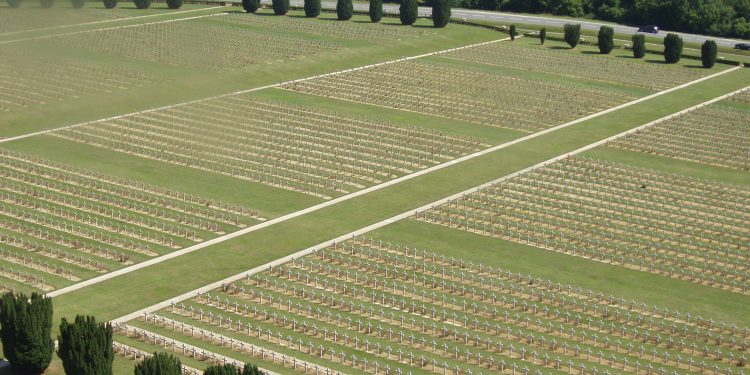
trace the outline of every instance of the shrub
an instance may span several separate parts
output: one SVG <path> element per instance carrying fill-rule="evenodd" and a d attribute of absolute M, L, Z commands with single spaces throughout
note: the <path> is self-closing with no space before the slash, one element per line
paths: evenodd
<path fill-rule="evenodd" d="M 545 43 L 546 37 L 546 28 L 542 27 L 540 31 L 540 41 L 542 45 Z"/>
<path fill-rule="evenodd" d="M 173 355 L 165 352 L 155 352 L 152 356 L 145 359 L 140 363 L 135 366 L 134 375 L 181 375 L 182 372 L 181 363 L 179 359 Z"/>
<path fill-rule="evenodd" d="M 112 345 L 112 329 L 111 324 L 97 323 L 94 317 L 88 316 L 76 316 L 75 321 L 71 324 L 63 317 L 58 338 L 58 355 L 62 361 L 65 374 L 86 375 L 112 375 L 112 364 L 114 357 Z"/>
<path fill-rule="evenodd" d="M 641 34 L 634 34 L 632 37 L 632 50 L 634 58 L 638 58 L 639 59 L 644 57 L 646 52 L 645 45 L 645 36 Z"/>
<path fill-rule="evenodd" d="M 78 9 L 79 9 L 83 8 L 85 4 L 85 0 L 71 0 L 71 4 L 73 8 Z"/>
<path fill-rule="evenodd" d="M 10 8 L 18 8 L 20 5 L 22 1 L 23 0 L 7 0 L 7 3 Z"/>
<path fill-rule="evenodd" d="M 451 17 L 451 10 L 452 0 L 432 0 L 432 18 L 434 27 L 438 28 L 442 28 L 446 26 L 449 22 Z"/>
<path fill-rule="evenodd" d="M 405 25 L 412 25 L 416 22 L 418 15 L 418 7 L 417 0 L 402 0 L 399 8 L 401 24 Z"/>
<path fill-rule="evenodd" d="M 227 364 L 223 365 L 212 365 L 208 367 L 204 370 L 204 375 L 242 375 L 240 369 L 231 364 Z"/>
<path fill-rule="evenodd" d="M 135 5 L 138 9 L 146 9 L 150 7 L 151 5 L 151 0 L 133 0 L 133 1 Z"/>
<path fill-rule="evenodd" d="M 242 375 L 264 375 L 264 374 L 256 365 L 250 364 L 245 364 L 244 368 L 242 372 Z"/>
<path fill-rule="evenodd" d="M 23 294 L 6 293 L 0 301 L 0 340 L 3 346 L 3 354 L 7 358 L 14 373 L 19 374 L 41 374 L 49 366 L 54 348 L 51 335 L 53 308 L 51 300 L 33 292 L 30 300 Z"/>
<path fill-rule="evenodd" d="M 598 35 L 598 47 L 601 54 L 609 54 L 613 50 L 614 46 L 614 31 L 612 27 L 606 26 L 601 26 Z"/>
<path fill-rule="evenodd" d="M 53 6 L 54 2 L 54 0 L 40 0 L 40 4 L 41 8 L 50 8 Z"/>
<path fill-rule="evenodd" d="M 244 10 L 249 13 L 255 13 L 260 7 L 260 0 L 242 0 L 242 5 Z"/>
<path fill-rule="evenodd" d="M 284 15 L 288 13 L 289 9 L 289 0 L 272 0 L 272 6 L 275 14 L 278 15 Z"/>
<path fill-rule="evenodd" d="M 715 65 L 717 58 L 717 46 L 714 40 L 706 40 L 701 47 L 701 59 L 702 63 L 705 68 L 711 68 Z"/>
<path fill-rule="evenodd" d="M 112 9 L 116 7 L 118 3 L 118 0 L 103 0 L 103 4 L 106 9 Z"/>
<path fill-rule="evenodd" d="M 377 23 L 382 19 L 383 13 L 383 9 L 382 0 L 370 0 L 369 7 L 369 14 L 371 21 Z"/>
<path fill-rule="evenodd" d="M 675 63 L 679 62 L 682 54 L 683 44 L 681 37 L 678 35 L 673 33 L 669 33 L 664 39 L 664 58 L 667 63 Z"/>
<path fill-rule="evenodd" d="M 352 0 L 337 0 L 336 11 L 338 19 L 343 21 L 350 20 L 353 15 L 353 9 Z"/>
<path fill-rule="evenodd" d="M 509 35 L 512 41 L 514 41 L 517 34 L 516 30 L 516 26 L 515 24 L 511 24 L 509 28 Z"/>
<path fill-rule="evenodd" d="M 183 0 L 166 0 L 167 6 L 168 4 L 169 9 L 178 9 L 182 6 L 183 2 Z"/>
<path fill-rule="evenodd" d="M 571 48 L 575 48 L 579 42 L 580 38 L 580 34 L 581 24 L 564 24 L 564 39 Z"/>
<path fill-rule="evenodd" d="M 305 16 L 307 17 L 314 18 L 319 16 L 321 12 L 321 0 L 304 0 L 304 6 Z"/>

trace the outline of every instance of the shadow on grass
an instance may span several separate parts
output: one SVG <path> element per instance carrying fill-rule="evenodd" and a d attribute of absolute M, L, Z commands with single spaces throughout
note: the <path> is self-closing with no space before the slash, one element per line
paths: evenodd
<path fill-rule="evenodd" d="M 554 50 L 568 50 L 571 48 L 564 46 L 550 46 L 547 48 Z"/>
<path fill-rule="evenodd" d="M 594 51 L 586 50 L 585 51 L 581 51 L 581 54 L 592 55 L 597 55 L 602 54 L 598 51 Z"/>

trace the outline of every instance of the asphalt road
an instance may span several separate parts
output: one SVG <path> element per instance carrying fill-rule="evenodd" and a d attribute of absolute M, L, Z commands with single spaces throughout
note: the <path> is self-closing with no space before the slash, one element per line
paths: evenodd
<path fill-rule="evenodd" d="M 465 18 L 468 20 L 473 20 L 492 21 L 506 23 L 516 23 L 533 24 L 541 26 L 553 26 L 562 27 L 564 24 L 573 22 L 581 24 L 583 29 L 592 30 L 598 30 L 601 25 L 608 25 L 613 27 L 616 33 L 625 34 L 632 34 L 636 32 L 638 28 L 628 26 L 612 24 L 600 23 L 590 20 L 570 20 L 554 18 L 542 16 L 526 15 L 522 15 L 510 13 L 475 10 L 459 9 L 455 8 L 452 12 L 453 18 Z M 677 33 L 682 37 L 685 42 L 702 43 L 707 39 L 715 40 L 718 45 L 732 47 L 736 44 L 744 41 L 730 39 L 683 33 Z M 394 4 L 384 4 L 384 10 L 388 13 L 398 13 L 398 5 Z M 420 7 L 419 12 L 420 16 L 428 16 L 432 13 L 430 7 Z M 368 4 L 354 3 L 354 9 L 360 11 L 368 11 Z M 336 2 L 324 1 L 321 6 L 328 9 L 335 9 Z M 665 31 L 661 31 L 657 34 L 648 34 L 646 35 L 662 38 L 668 33 Z M 303 6 L 304 2 L 301 0 L 293 0 L 289 2 L 294 6 Z M 263 0 L 262 4 L 270 4 L 271 0 Z M 231 1 L 239 2 L 242 0 L 232 0 Z"/>

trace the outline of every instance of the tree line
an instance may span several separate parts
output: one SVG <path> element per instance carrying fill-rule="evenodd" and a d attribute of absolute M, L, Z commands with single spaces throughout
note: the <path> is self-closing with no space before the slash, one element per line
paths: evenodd
<path fill-rule="evenodd" d="M 558 15 L 577 17 L 585 17 L 634 25 L 655 24 L 665 29 L 718 36 L 750 38 L 750 0 L 453 0 L 453 7 L 531 13 L 548 13 Z"/>
<path fill-rule="evenodd" d="M 0 300 L 0 340 L 3 346 L 3 353 L 8 362 L 13 373 L 21 375 L 40 375 L 49 367 L 55 350 L 55 346 L 51 334 L 53 314 L 52 300 L 34 292 L 30 297 L 23 294 L 5 293 Z M 65 374 L 84 375 L 113 375 L 112 365 L 114 360 L 113 339 L 113 332 L 111 324 L 98 322 L 92 316 L 78 316 L 71 322 L 65 318 L 61 318 L 60 332 L 57 338 L 57 355 L 61 360 Z M 135 366 L 134 375 L 181 375 L 182 365 L 178 357 L 167 352 L 156 352 Z M 245 364 L 242 369 L 228 363 L 227 365 L 211 365 L 203 371 L 205 375 L 262 375 L 265 373 L 253 364 Z"/>

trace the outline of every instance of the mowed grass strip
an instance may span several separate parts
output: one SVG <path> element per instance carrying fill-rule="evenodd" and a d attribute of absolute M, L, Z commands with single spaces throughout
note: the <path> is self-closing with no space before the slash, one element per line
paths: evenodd
<path fill-rule="evenodd" d="M 565 153 L 664 116 L 738 89 L 750 78 L 750 71 L 738 70 L 666 95 L 579 124 L 412 180 L 336 205 L 176 259 L 64 295 L 56 299 L 57 316 L 69 316 L 81 312 L 94 314 L 103 319 L 111 319 L 253 267 L 308 247 L 449 195 L 495 179 L 534 164 Z"/>

